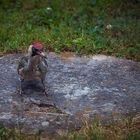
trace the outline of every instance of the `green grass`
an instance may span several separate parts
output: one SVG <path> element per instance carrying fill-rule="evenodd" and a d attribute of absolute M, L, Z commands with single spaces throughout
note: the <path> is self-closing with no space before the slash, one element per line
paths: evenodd
<path fill-rule="evenodd" d="M 19 132 L 21 131 L 16 129 L 12 129 L 1 127 L 0 128 L 0 140 L 40 140 L 40 134 L 39 133 L 35 134 L 26 134 Z"/>
<path fill-rule="evenodd" d="M 94 120 L 89 122 L 85 120 L 83 121 L 83 125 L 81 129 L 67 132 L 62 132 L 58 134 L 60 135 L 55 135 L 53 134 L 46 137 L 48 138 L 44 138 L 45 136 L 42 137 L 41 132 L 34 134 L 27 134 L 21 133 L 21 130 L 16 129 L 12 129 L 1 127 L 0 128 L 0 140 L 46 140 L 44 139 L 49 140 L 139 140 L 140 138 L 140 115 L 135 115 L 137 116 L 130 116 L 125 119 L 113 121 L 104 122 L 104 124 L 99 116 L 96 116 Z"/>
<path fill-rule="evenodd" d="M 86 120 L 83 126 L 80 130 L 76 131 L 72 131 L 64 134 L 60 137 L 60 140 L 139 140 L 140 138 L 140 117 L 127 117 L 129 118 L 125 119 L 114 121 L 107 122 L 103 124 L 101 124 L 100 120 L 101 119 L 97 120 L 96 119 L 91 122 L 88 122 Z"/>
<path fill-rule="evenodd" d="M 127 58 L 137 60 L 135 61 L 140 61 L 140 48 L 139 33 L 140 29 L 139 18 L 140 20 L 138 9 L 140 3 L 134 4 L 131 2 L 124 0 L 123 2 L 120 0 L 117 2 L 113 2 L 113 0 L 104 0 L 100 1 L 90 0 L 85 1 L 83 0 L 77 0 L 76 2 L 73 0 L 58 0 L 48 1 L 44 2 L 43 0 L 31 0 L 30 2 L 26 0 L 24 2 L 19 0 L 14 4 L 8 0 L 6 1 L 2 0 L 0 8 L 0 53 L 21 52 L 27 50 L 28 45 L 33 41 L 38 41 L 45 45 L 46 50 L 58 52 L 65 51 L 70 51 L 75 52 L 79 54 L 104 54 Z M 109 24 L 112 27 L 107 28 Z"/>

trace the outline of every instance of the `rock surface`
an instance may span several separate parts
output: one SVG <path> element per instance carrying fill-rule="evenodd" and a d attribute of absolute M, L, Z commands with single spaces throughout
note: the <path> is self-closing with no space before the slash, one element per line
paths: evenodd
<path fill-rule="evenodd" d="M 37 91 L 34 89 L 30 89 L 30 92 L 25 92 L 22 96 L 18 94 L 18 88 L 20 83 L 18 77 L 16 70 L 19 58 L 21 57 L 21 54 L 14 54 L 5 56 L 0 58 L 0 124 L 5 126 L 12 127 L 16 127 L 21 129 L 26 132 L 35 133 L 39 130 L 48 134 L 55 133 L 59 133 L 60 130 L 66 130 L 70 128 L 76 128 L 80 127 L 82 119 L 89 119 L 94 117 L 94 115 L 99 114 L 104 118 L 108 118 L 113 117 L 113 112 L 117 114 L 121 114 L 134 113 L 140 112 L 140 63 L 134 62 L 129 60 L 121 59 L 100 55 L 89 57 L 80 57 L 72 55 L 63 54 L 61 55 L 57 55 L 53 53 L 48 53 L 48 74 L 46 78 L 46 85 L 48 93 L 48 98 L 41 92 Z M 115 115 L 114 119 L 117 119 L 117 115 Z"/>

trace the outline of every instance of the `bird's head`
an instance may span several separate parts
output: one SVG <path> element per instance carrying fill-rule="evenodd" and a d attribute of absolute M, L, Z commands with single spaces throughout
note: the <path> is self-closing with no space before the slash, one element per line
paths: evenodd
<path fill-rule="evenodd" d="M 37 42 L 33 42 L 29 47 L 28 51 L 28 55 L 34 57 L 32 56 L 39 55 L 46 58 L 46 57 L 43 51 L 43 45 Z"/>

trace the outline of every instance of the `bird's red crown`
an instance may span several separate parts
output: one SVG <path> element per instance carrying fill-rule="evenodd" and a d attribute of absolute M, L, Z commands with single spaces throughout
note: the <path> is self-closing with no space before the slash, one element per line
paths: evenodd
<path fill-rule="evenodd" d="M 33 42 L 32 44 L 35 48 L 41 50 L 39 49 L 43 49 L 43 45 L 37 42 Z"/>

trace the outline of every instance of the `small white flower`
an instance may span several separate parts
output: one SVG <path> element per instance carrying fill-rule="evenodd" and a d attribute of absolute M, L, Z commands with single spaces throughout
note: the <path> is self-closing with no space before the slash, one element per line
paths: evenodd
<path fill-rule="evenodd" d="M 108 29 L 112 29 L 112 25 L 110 24 L 109 24 L 105 27 Z"/>
<path fill-rule="evenodd" d="M 51 11 L 53 9 L 50 7 L 45 8 L 49 11 Z"/>

